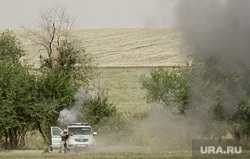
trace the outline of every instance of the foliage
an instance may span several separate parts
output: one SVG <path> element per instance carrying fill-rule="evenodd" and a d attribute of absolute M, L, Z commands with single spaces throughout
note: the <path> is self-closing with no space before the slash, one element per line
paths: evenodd
<path fill-rule="evenodd" d="M 41 73 L 38 78 L 37 83 L 37 90 L 38 94 L 36 104 L 41 113 L 37 115 L 37 120 L 34 126 L 40 131 L 46 143 L 50 142 L 50 126 L 54 125 L 58 125 L 57 120 L 59 116 L 59 112 L 65 108 L 73 105 L 74 101 L 74 93 L 80 86 L 87 85 L 91 77 L 91 57 L 86 53 L 84 49 L 76 47 L 75 43 L 68 42 L 70 35 L 70 29 L 74 24 L 74 18 L 67 13 L 65 8 L 57 5 L 52 7 L 53 8 L 42 9 L 39 14 L 41 22 L 38 27 L 42 29 L 42 32 L 38 32 L 32 29 L 24 28 L 27 32 L 28 37 L 35 43 L 47 51 L 47 57 L 40 57 L 41 61 Z"/>
<path fill-rule="evenodd" d="M 49 60 L 49 58 L 43 58 L 45 59 L 41 61 L 41 69 L 45 74 L 47 70 L 48 71 L 51 71 L 56 70 L 64 73 L 64 75 L 69 77 L 71 81 L 74 86 L 79 87 L 85 85 L 87 85 L 92 76 L 91 74 L 92 70 L 92 58 L 90 54 L 86 53 L 86 52 L 83 48 L 79 48 L 72 43 L 66 40 L 63 40 L 61 45 L 57 48 L 57 57 L 52 60 Z"/>
<path fill-rule="evenodd" d="M 147 92 L 146 96 L 147 102 L 159 102 L 163 103 L 166 107 L 171 107 L 172 112 L 177 113 L 183 114 L 185 110 L 188 103 L 187 98 L 187 84 L 185 79 L 181 72 L 178 68 L 174 68 L 171 70 L 165 70 L 161 68 L 154 70 L 152 70 L 150 74 L 151 76 L 147 79 L 145 76 L 141 78 L 141 80 L 143 87 Z"/>
<path fill-rule="evenodd" d="M 39 84 L 38 89 L 40 96 L 40 98 L 42 98 L 48 102 L 49 103 L 54 102 L 52 101 L 57 101 L 60 106 L 56 109 L 57 111 L 61 110 L 68 105 L 73 103 L 74 94 L 75 90 L 73 86 L 72 85 L 72 81 L 71 81 L 69 76 L 58 68 L 54 68 L 53 70 L 49 71 L 46 72 L 39 80 Z"/>
<path fill-rule="evenodd" d="M 58 57 L 55 60 L 56 64 L 54 65 L 56 66 L 62 71 L 69 75 L 74 85 L 77 87 L 83 86 L 88 84 L 92 77 L 91 73 L 92 71 L 92 57 L 90 54 L 86 53 L 85 49 L 75 46 L 70 42 L 66 40 L 63 40 L 61 46 L 57 48 L 58 53 Z"/>
<path fill-rule="evenodd" d="M 1 56 L 0 65 L 0 124 L 0 137 L 5 136 L 5 148 L 16 148 L 24 146 L 24 140 L 27 130 L 34 120 L 34 117 L 32 111 L 34 110 L 33 103 L 35 98 L 34 94 L 35 90 L 35 77 L 29 73 L 29 68 L 23 65 L 19 62 L 19 58 L 23 55 L 24 51 L 20 43 L 16 37 L 9 31 L 6 31 L 1 34 L 0 41 L 0 52 Z"/>
<path fill-rule="evenodd" d="M 112 143 L 112 142 L 120 140 L 124 137 L 124 132 L 127 136 L 127 132 L 129 131 L 128 126 L 128 124 L 117 110 L 115 106 L 113 106 L 113 104 L 108 102 L 108 94 L 102 91 L 101 91 L 93 98 L 94 97 L 89 97 L 84 105 L 84 107 L 82 111 L 83 115 L 82 121 L 85 121 L 89 123 L 96 132 L 97 130 L 99 134 L 103 134 L 100 136 L 103 137 Z"/>
<path fill-rule="evenodd" d="M 48 142 L 50 141 L 50 127 L 53 125 L 58 125 L 57 120 L 59 116 L 59 112 L 66 107 L 67 107 L 73 104 L 74 100 L 74 95 L 75 89 L 72 85 L 72 83 L 68 75 L 61 71 L 56 67 L 54 67 L 53 70 L 48 71 L 41 76 L 37 82 L 37 89 L 38 93 L 37 100 L 37 106 L 40 110 L 40 114 L 37 114 L 37 117 L 36 126 L 43 136 L 45 141 Z"/>
<path fill-rule="evenodd" d="M 81 48 L 77 48 L 71 43 L 66 40 L 64 40 L 60 47 L 57 48 L 58 56 L 52 61 L 48 60 L 42 61 L 42 65 L 41 70 L 42 74 L 38 81 L 39 103 L 43 103 L 42 104 L 41 108 L 45 115 L 38 121 L 37 126 L 44 137 L 45 141 L 49 143 L 50 137 L 50 126 L 54 125 L 58 125 L 57 120 L 59 116 L 59 112 L 65 108 L 73 105 L 74 101 L 74 94 L 79 87 L 82 86 L 87 85 L 91 77 L 91 58 L 89 54 L 85 54 L 85 50 Z"/>
<path fill-rule="evenodd" d="M 202 61 L 197 61 L 190 67 L 186 69 L 186 78 L 189 84 L 190 92 L 189 91 L 190 97 L 189 101 L 197 107 L 202 107 L 207 116 L 215 122 L 218 122 L 227 124 L 227 128 L 224 133 L 227 131 L 229 131 L 233 137 L 239 140 L 243 137 L 248 137 L 250 133 L 248 131 L 250 127 L 249 122 L 249 102 L 248 102 L 250 90 L 249 80 L 249 71 L 239 63 L 233 63 L 229 66 L 221 61 L 212 57 Z"/>
<path fill-rule="evenodd" d="M 44 57 L 40 56 L 41 67 L 37 76 L 36 87 L 36 95 L 35 106 L 38 113 L 35 113 L 37 119 L 34 123 L 35 128 L 39 130 L 46 143 L 50 142 L 50 126 L 54 125 L 54 126 L 58 125 L 57 121 L 60 111 L 67 107 L 67 108 L 72 106 L 74 102 L 74 92 L 82 86 L 88 85 L 88 83 L 91 78 L 91 71 L 92 58 L 83 48 L 76 46 L 77 42 L 72 40 L 74 42 L 69 42 L 69 39 L 73 39 L 70 34 L 70 30 L 74 25 L 75 19 L 67 13 L 66 8 L 58 5 L 48 8 L 40 10 L 39 18 L 40 22 L 39 27 L 43 31 L 39 32 L 34 29 L 30 29 L 23 27 L 27 32 L 27 38 L 31 39 L 32 42 L 42 47 L 48 56 Z"/>
<path fill-rule="evenodd" d="M 89 97 L 84 105 L 83 113 L 84 121 L 86 121 L 91 125 L 97 130 L 101 125 L 111 117 L 116 116 L 114 115 L 119 115 L 117 111 L 115 106 L 113 106 L 113 104 L 108 102 L 108 97 L 106 93 L 102 92 L 101 92 L 95 97 Z"/>
<path fill-rule="evenodd" d="M 247 68 L 238 63 L 234 63 L 229 66 L 222 61 L 213 57 L 211 57 L 204 60 L 194 60 L 192 64 L 187 66 L 185 69 L 175 70 L 167 70 L 159 69 L 151 71 L 151 76 L 147 78 L 142 78 L 142 85 L 147 91 L 147 95 L 146 97 L 149 102 L 161 102 L 166 106 L 176 105 L 176 107 L 172 106 L 172 112 L 176 113 L 173 108 L 182 114 L 199 114 L 204 118 L 203 125 L 209 129 L 204 129 L 203 134 L 212 135 L 220 137 L 224 133 L 230 132 L 233 137 L 239 140 L 243 137 L 249 137 L 250 123 L 249 125 L 250 108 L 249 101 L 250 93 L 249 72 Z M 216 124 L 217 122 L 227 124 L 227 129 L 218 128 Z M 220 129 L 220 132 L 215 129 Z"/>
<path fill-rule="evenodd" d="M 5 144 L 6 148 L 16 148 L 24 146 L 24 141 L 25 135 L 29 127 L 34 121 L 34 106 L 33 108 L 34 100 L 34 90 L 35 80 L 34 76 L 29 74 L 28 70 L 19 63 L 12 64 L 2 61 L 0 61 L 0 109 L 0 133 L 5 136 L 6 140 Z"/>
<path fill-rule="evenodd" d="M 35 44 L 40 46 L 44 49 L 45 49 L 47 53 L 47 57 L 43 60 L 47 61 L 49 67 L 51 68 L 53 67 L 52 62 L 53 62 L 53 58 L 56 57 L 56 51 L 59 46 L 60 48 L 60 44 L 62 40 L 67 40 L 70 36 L 70 28 L 74 27 L 75 22 L 75 18 L 68 14 L 65 7 L 58 5 L 54 5 L 53 7 L 41 9 L 39 15 L 39 20 L 40 20 L 38 28 L 42 29 L 42 32 L 38 32 L 34 29 L 30 29 L 26 27 L 22 26 L 27 32 L 27 38 L 31 39 Z M 43 56 L 39 58 L 43 59 Z"/>
<path fill-rule="evenodd" d="M 1 32 L 0 39 L 0 60 L 12 61 L 13 62 L 18 62 L 19 58 L 24 55 L 24 51 L 22 47 L 20 42 L 11 31 L 7 30 L 2 33 Z"/>
<path fill-rule="evenodd" d="M 4 136 L 6 138 L 5 143 L 6 148 L 17 148 L 24 145 L 24 139 L 27 130 L 31 128 L 39 130 L 46 143 L 50 142 L 50 127 L 53 125 L 58 125 L 57 121 L 59 116 L 60 111 L 67 107 L 71 107 L 74 102 L 74 94 L 79 87 L 87 85 L 91 77 L 91 71 L 92 58 L 83 48 L 79 47 L 74 43 L 69 42 L 67 38 L 69 37 L 69 28 L 72 26 L 74 19 L 67 15 L 64 9 L 58 7 L 51 11 L 47 10 L 41 13 L 41 18 L 43 23 L 42 28 L 45 32 L 38 34 L 36 31 L 27 29 L 31 36 L 29 37 L 31 38 L 46 49 L 48 54 L 47 58 L 41 58 L 41 69 L 34 76 L 29 73 L 35 71 L 23 65 L 18 61 L 24 52 L 20 42 L 16 38 L 10 31 L 3 32 L 0 37 L 0 62 L 1 67 L 0 80 L 0 101 L 1 107 L 0 122 L 0 137 Z M 36 37 L 41 40 L 36 41 Z M 9 141 L 9 146 L 7 145 Z"/>
<path fill-rule="evenodd" d="M 0 91 L 1 107 L 3 107 L 1 119 L 2 123 L 0 135 L 6 137 L 5 144 L 7 148 L 7 138 L 10 143 L 9 148 L 16 148 L 20 146 L 19 141 L 24 139 L 27 130 L 31 128 L 39 130 L 46 143 L 50 142 L 50 126 L 54 125 L 58 125 L 57 120 L 59 116 L 59 112 L 64 108 L 72 106 L 74 102 L 74 93 L 80 86 L 87 85 L 91 77 L 91 57 L 82 48 L 78 48 L 66 40 L 62 41 L 61 45 L 56 50 L 58 54 L 53 60 L 43 61 L 41 71 L 36 75 L 30 75 L 30 70 L 19 62 L 19 59 L 24 52 L 19 41 L 10 32 L 6 31 L 1 35 L 1 44 L 0 48 L 2 57 L 1 62 L 1 74 L 1 87 Z M 9 91 L 13 87 L 13 91 Z M 23 140 L 21 144 L 25 144 Z M 12 127 L 8 125 L 14 125 Z"/>

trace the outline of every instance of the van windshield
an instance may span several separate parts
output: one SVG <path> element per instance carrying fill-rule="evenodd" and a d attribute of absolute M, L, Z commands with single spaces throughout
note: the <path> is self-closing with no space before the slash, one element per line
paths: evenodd
<path fill-rule="evenodd" d="M 69 130 L 70 133 L 73 133 L 73 135 L 91 135 L 92 133 L 91 134 L 91 129 L 88 127 L 70 127 Z"/>

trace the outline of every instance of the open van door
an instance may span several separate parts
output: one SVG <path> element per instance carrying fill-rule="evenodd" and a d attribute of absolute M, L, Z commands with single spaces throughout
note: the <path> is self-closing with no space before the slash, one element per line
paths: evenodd
<path fill-rule="evenodd" d="M 62 132 L 62 130 L 58 127 L 51 127 L 51 137 L 52 147 L 60 147 L 61 142 L 62 138 L 61 134 Z"/>

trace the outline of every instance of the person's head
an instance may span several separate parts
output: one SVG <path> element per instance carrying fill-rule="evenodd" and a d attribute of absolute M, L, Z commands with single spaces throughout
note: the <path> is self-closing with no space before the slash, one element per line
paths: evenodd
<path fill-rule="evenodd" d="M 63 132 L 66 133 L 68 132 L 67 129 L 64 129 Z"/>

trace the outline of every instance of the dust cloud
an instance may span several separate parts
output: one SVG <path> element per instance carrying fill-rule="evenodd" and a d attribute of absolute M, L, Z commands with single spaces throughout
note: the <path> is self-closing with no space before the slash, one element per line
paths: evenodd
<path fill-rule="evenodd" d="M 216 61 L 214 65 L 206 69 L 206 73 L 202 78 L 196 79 L 194 77 L 187 80 L 195 80 L 190 82 L 194 83 L 189 93 L 189 104 L 185 116 L 175 115 L 166 107 L 160 106 L 153 108 L 148 117 L 135 123 L 134 130 L 128 136 L 133 139 L 125 143 L 132 145 L 140 145 L 149 147 L 151 149 L 187 149 L 191 148 L 191 139 L 209 137 L 219 138 L 227 134 L 227 125 L 222 122 L 213 122 L 210 115 L 214 100 L 209 96 L 218 90 L 222 90 L 223 101 L 225 104 L 225 110 L 228 114 L 233 113 L 233 106 L 238 103 L 246 91 L 243 85 L 248 81 L 250 81 L 250 77 L 246 77 L 234 85 L 224 86 L 216 83 L 211 77 L 215 76 L 223 71 L 228 72 L 235 70 L 242 72 L 250 70 L 250 23 L 249 19 L 250 15 L 250 0 L 244 0 L 234 1 L 232 0 L 179 0 L 175 8 L 175 26 L 181 30 L 184 39 L 183 46 L 187 45 L 192 48 L 192 55 L 194 59 L 198 59 L 206 62 L 212 60 Z M 212 86 L 207 90 L 204 85 L 207 79 L 211 79 Z M 199 98 L 195 95 L 199 92 L 203 92 L 203 96 Z M 209 132 L 213 129 L 214 134 L 207 135 L 203 132 Z M 165 5 L 162 5 L 162 11 Z"/>
<path fill-rule="evenodd" d="M 176 7 L 176 15 L 175 24 L 182 32 L 184 40 L 183 45 L 192 47 L 192 55 L 194 59 L 198 59 L 207 62 L 215 62 L 210 68 L 204 68 L 206 71 L 202 78 L 192 76 L 188 81 L 193 83 L 192 87 L 189 91 L 189 100 L 188 109 L 184 116 L 173 115 L 167 108 L 162 107 L 152 111 L 145 121 L 144 126 L 149 131 L 154 139 L 152 143 L 156 145 L 181 145 L 185 147 L 185 144 L 190 146 L 190 140 L 195 138 L 210 137 L 201 135 L 212 127 L 217 135 L 213 136 L 218 138 L 226 134 L 227 126 L 222 122 L 211 122 L 210 113 L 213 107 L 213 100 L 210 95 L 218 90 L 222 90 L 223 101 L 227 113 L 233 113 L 233 108 L 239 101 L 246 91 L 245 85 L 250 79 L 249 75 L 234 85 L 221 85 L 213 81 L 213 77 L 221 73 L 229 72 L 233 70 L 240 72 L 249 72 L 250 68 L 250 21 L 248 20 L 250 16 L 250 1 L 246 0 L 232 1 L 234 0 L 180 0 Z M 206 90 L 205 84 L 208 78 L 212 84 L 210 88 Z M 203 96 L 198 99 L 196 94 L 203 91 Z M 186 54 L 187 52 L 181 53 Z"/>

